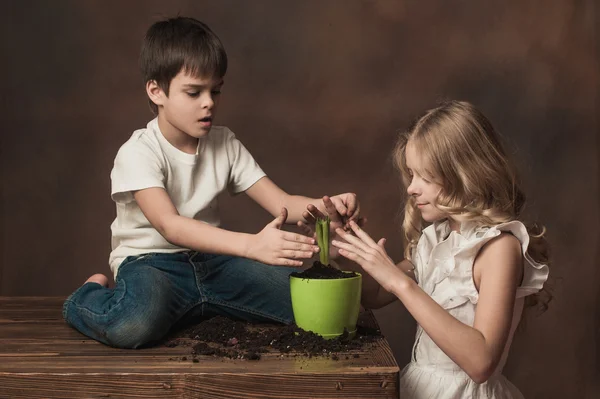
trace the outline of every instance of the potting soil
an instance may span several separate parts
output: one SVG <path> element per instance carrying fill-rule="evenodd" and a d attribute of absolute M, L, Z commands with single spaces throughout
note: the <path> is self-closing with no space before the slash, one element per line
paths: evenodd
<path fill-rule="evenodd" d="M 324 265 L 319 261 L 315 261 L 311 267 L 301 272 L 295 272 L 291 273 L 291 276 L 307 279 L 333 279 L 350 278 L 358 276 L 358 274 L 351 272 L 345 272 L 333 267 L 329 265 Z"/>
<path fill-rule="evenodd" d="M 186 345 L 190 347 L 190 355 L 170 360 L 190 360 L 198 362 L 197 355 L 206 355 L 225 358 L 238 359 L 259 360 L 263 353 L 275 351 L 284 356 L 326 356 L 338 361 L 341 356 L 347 358 L 360 356 L 356 354 L 351 354 L 346 352 L 359 349 L 383 337 L 378 329 L 361 326 L 357 326 L 357 334 L 351 340 L 346 332 L 338 338 L 327 340 L 318 335 L 311 332 L 307 332 L 294 325 L 255 324 L 242 321 L 236 321 L 220 316 L 216 316 L 186 329 L 167 339 L 165 345 L 171 347 Z"/>

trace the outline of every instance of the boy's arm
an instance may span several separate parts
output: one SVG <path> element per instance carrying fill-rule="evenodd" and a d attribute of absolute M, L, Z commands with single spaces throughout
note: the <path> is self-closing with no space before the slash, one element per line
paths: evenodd
<path fill-rule="evenodd" d="M 305 219 L 302 214 L 306 211 L 309 204 L 313 204 L 323 213 L 328 213 L 322 199 L 317 199 L 296 195 L 290 195 L 277 186 L 272 180 L 265 176 L 257 181 L 256 183 L 246 190 L 246 194 L 272 215 L 275 216 L 279 214 L 280 209 L 284 207 L 288 209 L 288 216 L 287 223 L 294 224 Z M 359 209 L 355 194 L 349 193 L 331 196 L 334 205 L 340 216 L 351 218 L 358 215 Z"/>
<path fill-rule="evenodd" d="M 287 216 L 286 212 L 282 212 L 258 234 L 248 234 L 229 231 L 189 218 L 180 215 L 164 188 L 154 187 L 134 192 L 134 197 L 140 208 L 153 227 L 168 241 L 178 246 L 204 252 L 223 254 L 245 257 L 273 265 L 301 266 L 302 262 L 297 259 L 309 259 L 318 249 L 312 238 L 297 234 L 279 230 Z"/>

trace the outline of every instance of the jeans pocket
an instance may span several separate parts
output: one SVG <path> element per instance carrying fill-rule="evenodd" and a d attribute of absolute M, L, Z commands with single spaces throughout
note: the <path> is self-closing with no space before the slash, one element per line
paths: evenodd
<path fill-rule="evenodd" d="M 196 253 L 189 257 L 189 262 L 193 269 L 194 270 L 197 282 L 199 283 L 203 281 L 208 278 L 212 274 L 218 272 L 218 267 L 223 263 L 232 257 L 221 255 L 200 253 Z"/>

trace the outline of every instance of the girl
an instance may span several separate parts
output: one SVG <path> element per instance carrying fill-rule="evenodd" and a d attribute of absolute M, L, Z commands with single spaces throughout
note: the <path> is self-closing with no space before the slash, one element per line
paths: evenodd
<path fill-rule="evenodd" d="M 399 140 L 394 155 L 409 197 L 406 203 L 403 227 L 405 238 L 405 259 L 396 265 L 384 250 L 385 238 L 376 242 L 354 222 L 349 222 L 354 235 L 337 228 L 338 239 L 331 241 L 342 257 L 355 262 L 379 284 L 374 285 L 364 284 L 363 303 L 366 307 L 379 308 L 399 299 L 416 320 L 418 326 L 410 364 L 402 370 L 400 388 L 402 398 L 521 398 L 521 392 L 501 374 L 527 296 L 534 303 L 549 275 L 545 229 L 526 228 L 519 218 L 525 199 L 497 135 L 487 118 L 469 103 L 451 101 L 425 113 Z"/>

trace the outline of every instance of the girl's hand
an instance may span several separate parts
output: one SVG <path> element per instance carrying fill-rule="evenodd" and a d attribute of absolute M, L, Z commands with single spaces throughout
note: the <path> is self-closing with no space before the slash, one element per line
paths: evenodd
<path fill-rule="evenodd" d="M 298 266 L 302 266 L 303 262 L 297 259 L 310 259 L 319 249 L 314 239 L 303 235 L 290 232 L 282 231 L 281 228 L 287 218 L 288 213 L 286 208 L 282 208 L 281 214 L 270 223 L 266 225 L 264 229 L 252 237 L 246 252 L 246 257 L 271 265 Z"/>
<path fill-rule="evenodd" d="M 392 283 L 395 279 L 406 277 L 396 266 L 392 259 L 388 256 L 384 246 L 385 242 L 385 238 L 380 239 L 377 243 L 357 224 L 353 220 L 348 223 L 356 236 L 337 228 L 336 232 L 338 236 L 345 240 L 345 243 L 337 240 L 332 240 L 332 245 L 338 248 L 340 255 L 357 263 L 381 285 L 386 291 L 390 291 L 392 287 Z"/>

